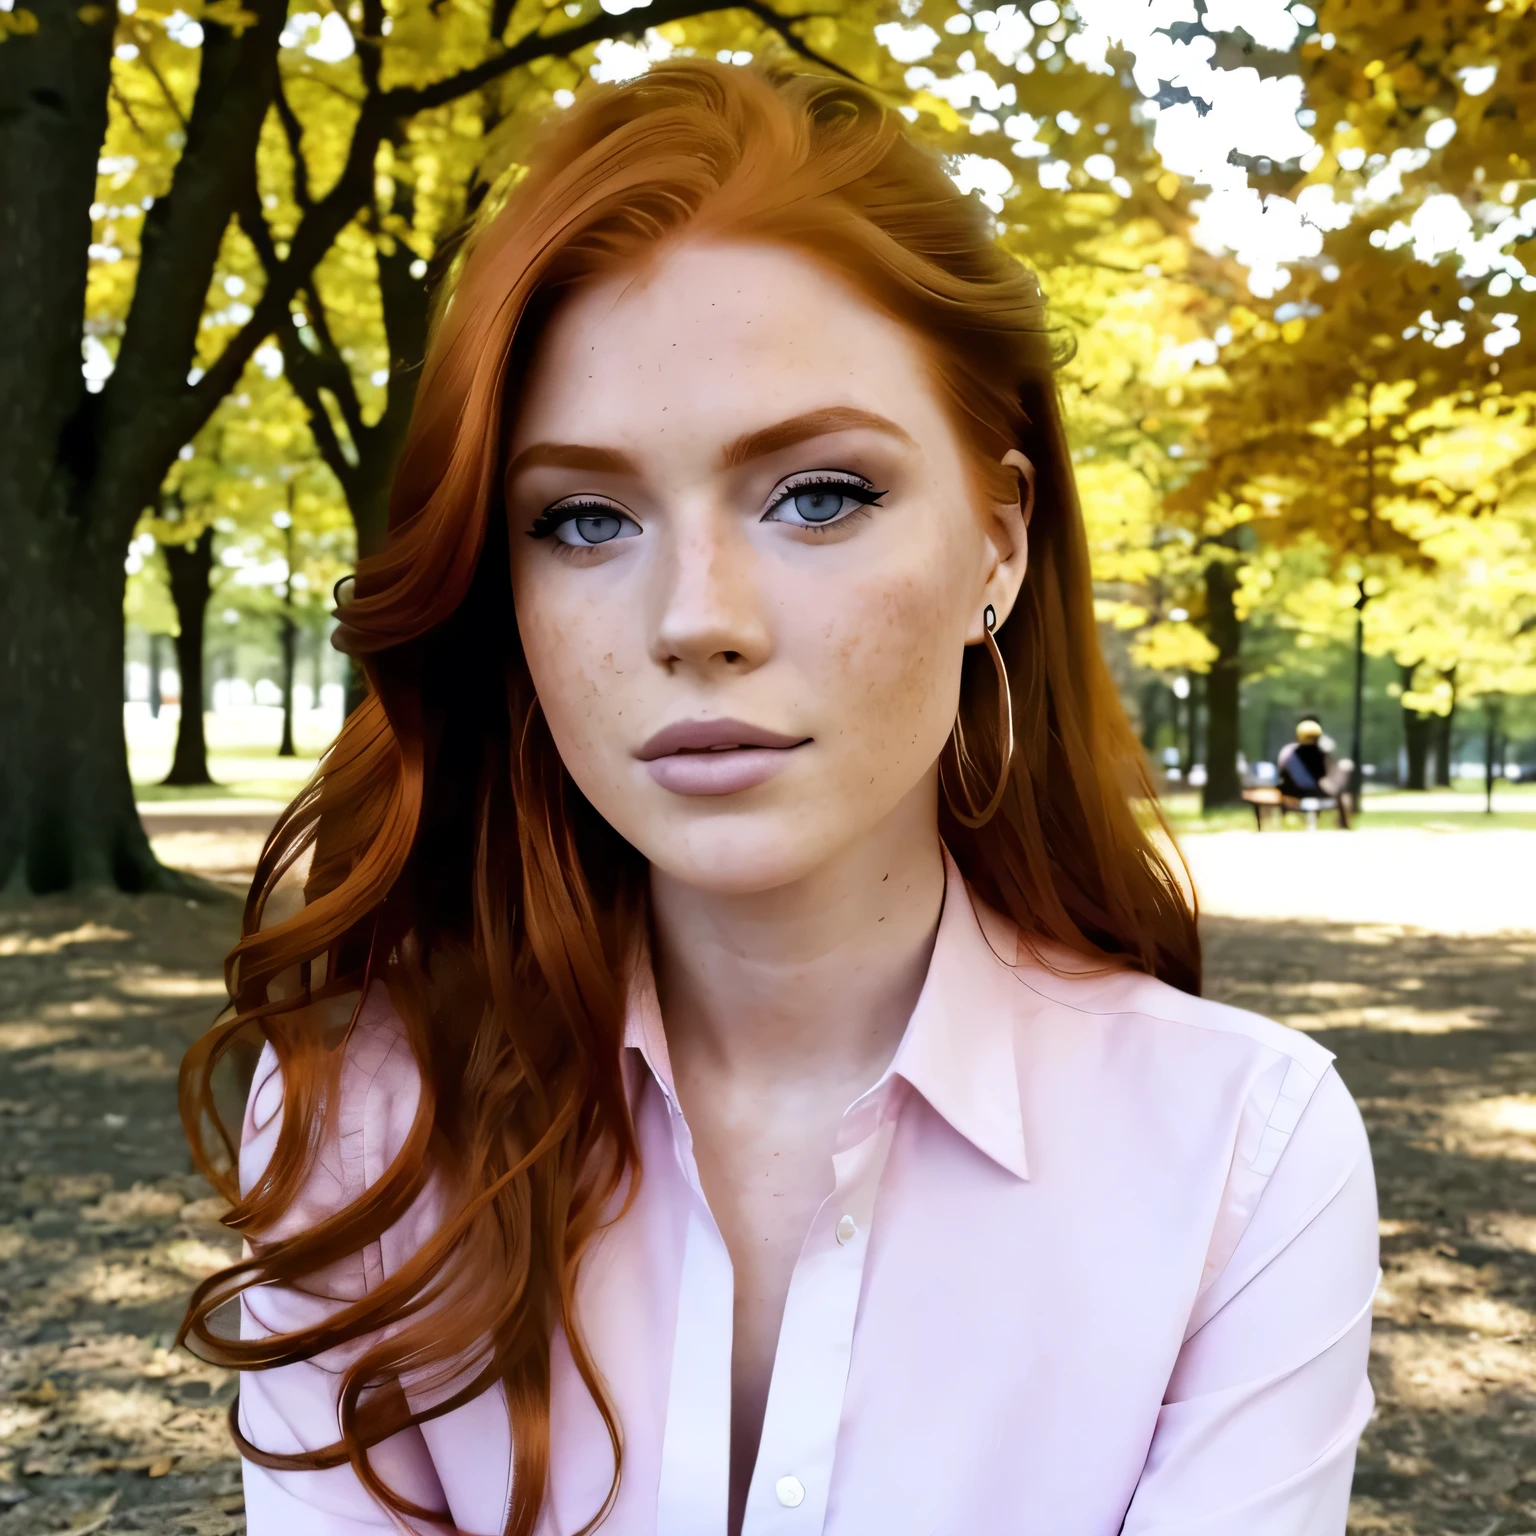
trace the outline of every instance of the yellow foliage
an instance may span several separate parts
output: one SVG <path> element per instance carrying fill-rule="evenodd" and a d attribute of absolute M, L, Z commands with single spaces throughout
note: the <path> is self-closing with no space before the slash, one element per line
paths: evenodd
<path fill-rule="evenodd" d="M 1194 624 L 1163 621 L 1153 624 L 1141 632 L 1131 646 L 1132 659 L 1139 666 L 1151 671 L 1164 672 L 1184 671 L 1207 672 L 1217 656 L 1217 649 Z"/>
<path fill-rule="evenodd" d="M 931 115 L 943 132 L 957 132 L 963 125 L 963 121 L 953 107 L 946 101 L 925 90 L 919 90 L 912 96 L 911 105 L 920 112 Z"/>

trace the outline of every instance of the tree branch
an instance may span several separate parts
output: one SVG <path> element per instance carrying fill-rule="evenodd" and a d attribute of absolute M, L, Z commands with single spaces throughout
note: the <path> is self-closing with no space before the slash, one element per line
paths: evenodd
<path fill-rule="evenodd" d="M 283 82 L 280 78 L 275 91 L 273 105 L 284 132 L 294 166 L 293 181 L 295 203 L 304 214 L 314 207 L 308 163 L 302 148 L 302 124 L 287 97 Z"/>
<path fill-rule="evenodd" d="M 217 396 L 197 418 L 175 404 L 186 399 L 186 379 L 207 300 L 207 284 L 240 192 L 231 168 L 254 163 L 261 128 L 276 81 L 278 38 L 286 6 L 283 0 L 247 0 L 257 17 L 238 37 L 218 22 L 206 21 L 199 82 L 183 150 L 170 194 L 156 202 L 145 218 L 138 275 L 115 370 L 102 393 L 96 481 L 115 521 L 131 520 L 155 494 L 167 463 L 217 403 Z M 145 402 L 163 402 L 151 413 Z"/>
<path fill-rule="evenodd" d="M 791 16 L 784 16 L 760 0 L 737 0 L 734 8 L 744 10 L 775 33 L 799 56 L 852 82 L 864 84 L 856 74 L 811 48 L 791 29 L 795 23 L 835 14 L 831 12 L 812 12 Z"/>
<path fill-rule="evenodd" d="M 385 16 L 383 0 L 363 0 L 363 18 L 358 50 L 359 65 L 365 87 L 370 97 L 378 91 L 381 65 L 381 46 Z"/>
<path fill-rule="evenodd" d="M 604 13 L 579 26 L 529 35 L 496 56 L 426 86 L 373 90 L 361 103 L 345 166 L 331 189 L 304 213 L 284 259 L 272 251 L 266 286 L 249 319 L 195 386 L 184 392 L 161 434 L 140 450 L 145 464 L 164 462 L 166 441 L 176 446 L 192 437 L 234 385 L 262 341 L 291 327 L 289 306 L 350 220 L 371 201 L 376 153 L 385 136 L 401 120 L 478 90 L 516 68 L 542 58 L 564 55 L 608 38 L 627 35 L 657 25 L 740 7 L 761 20 L 806 58 L 852 79 L 849 73 L 805 47 L 787 28 L 809 16 L 783 16 L 760 0 L 747 0 L 742 6 L 718 6 L 694 0 L 657 0 L 627 26 Z M 257 61 L 267 76 L 262 107 L 276 95 L 275 35 L 281 24 L 281 0 L 253 0 L 275 15 L 246 34 L 271 31 L 266 51 Z M 130 350 L 127 337 L 110 387 L 119 401 L 140 399 L 121 360 Z M 160 285 L 145 283 L 143 268 L 131 318 L 151 313 Z M 182 361 L 192 352 L 204 295 L 198 292 L 187 301 L 195 310 L 188 333 L 180 336 Z M 191 128 L 195 131 L 215 74 L 206 58 Z M 232 195 L 226 190 L 209 200 L 228 210 L 218 227 L 219 237 L 233 209 Z M 266 221 L 253 219 L 247 231 L 255 241 Z M 232 89 L 225 70 L 217 89 L 227 96 Z M 255 163 L 253 139 L 239 162 Z M 197 199 L 189 187 L 179 202 L 196 205 Z M 250 76 L 242 73 L 239 85 L 250 90 Z M 183 174 L 177 174 L 177 192 L 183 191 Z M 211 270 L 211 258 L 199 270 Z M 135 328 L 146 330 L 147 318 Z"/>
<path fill-rule="evenodd" d="M 136 132 L 143 138 L 149 137 L 136 115 L 132 106 L 114 78 L 110 84 L 111 94 Z"/>
<path fill-rule="evenodd" d="M 322 458 L 333 473 L 349 501 L 353 494 L 356 466 L 348 459 L 320 393 L 322 387 L 315 361 L 289 327 L 279 341 L 289 382 L 305 407 L 311 431 Z"/>
<path fill-rule="evenodd" d="M 341 354 L 329 326 L 327 313 L 312 274 L 304 289 L 309 301 L 310 326 L 320 345 L 320 354 L 316 356 L 303 349 L 311 362 L 324 372 L 324 382 L 336 397 L 344 420 L 358 450 L 362 452 L 362 438 L 366 430 L 351 368 Z"/>
<path fill-rule="evenodd" d="M 208 418 L 224 395 L 234 388 L 244 367 L 259 345 L 288 321 L 291 303 L 347 224 L 372 196 L 374 159 L 388 123 L 379 96 L 366 105 L 355 126 L 346 164 L 334 185 L 299 222 L 285 258 L 278 259 L 274 249 L 266 286 L 249 319 L 198 383 L 184 396 L 177 418 L 183 442 Z"/>
<path fill-rule="evenodd" d="M 509 24 L 515 4 L 515 0 L 494 0 L 489 26 L 489 36 L 493 42 L 500 43 Z"/>
<path fill-rule="evenodd" d="M 634 36 L 651 27 L 730 9 L 747 9 L 777 30 L 789 21 L 806 18 L 784 18 L 757 0 L 747 0 L 747 4 L 723 5 L 702 3 L 698 0 L 656 0 L 642 12 L 631 13 L 620 19 L 603 13 L 579 25 L 549 33 L 531 32 L 497 55 L 426 86 L 392 88 L 381 95 L 391 116 L 403 117 L 446 104 L 487 85 L 516 68 L 542 58 L 566 55 L 609 38 Z M 802 51 L 803 45 L 786 36 L 791 45 Z"/>
<path fill-rule="evenodd" d="M 139 55 L 140 61 L 154 79 L 167 105 L 177 121 L 184 134 L 188 128 L 188 122 L 162 73 L 155 64 L 147 47 L 143 47 Z"/>
<path fill-rule="evenodd" d="M 364 429 L 352 374 L 334 341 L 312 271 L 306 275 L 301 287 L 306 296 L 310 327 L 321 346 L 321 355 L 316 358 L 295 334 L 290 310 L 288 324 L 278 325 L 276 336 L 290 375 L 296 371 L 289 355 L 295 357 L 316 388 L 329 387 L 335 394 L 344 419 L 355 443 Z M 250 239 L 269 282 L 282 265 L 263 213 L 253 164 L 247 171 L 245 190 L 237 214 L 242 228 Z"/>

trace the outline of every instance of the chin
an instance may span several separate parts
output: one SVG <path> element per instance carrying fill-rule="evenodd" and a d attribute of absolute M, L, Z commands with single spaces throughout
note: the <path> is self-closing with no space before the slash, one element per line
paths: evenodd
<path fill-rule="evenodd" d="M 804 807 L 753 811 L 726 811 L 722 808 L 666 817 L 667 826 L 651 828 L 652 836 L 626 835 L 657 869 L 688 887 L 725 896 L 747 896 L 786 887 L 810 875 L 833 855 L 847 836 L 847 826 L 832 827 L 823 816 L 808 814 Z"/>

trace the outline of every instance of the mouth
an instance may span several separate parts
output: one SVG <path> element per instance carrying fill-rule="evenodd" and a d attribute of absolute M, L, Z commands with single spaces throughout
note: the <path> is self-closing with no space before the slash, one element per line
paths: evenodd
<path fill-rule="evenodd" d="M 734 794 L 767 781 L 783 769 L 792 753 L 811 742 L 811 738 L 791 736 L 732 719 L 679 721 L 654 734 L 635 754 L 658 785 L 675 793 L 693 796 Z"/>

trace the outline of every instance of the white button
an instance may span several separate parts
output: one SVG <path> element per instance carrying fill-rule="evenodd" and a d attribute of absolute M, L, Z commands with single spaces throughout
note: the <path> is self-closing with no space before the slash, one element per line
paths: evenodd
<path fill-rule="evenodd" d="M 835 1229 L 835 1234 L 839 1245 L 846 1245 L 854 1239 L 858 1230 L 857 1225 L 851 1215 L 844 1214 L 838 1222 Z"/>
<path fill-rule="evenodd" d="M 798 1478 L 790 1474 L 779 1479 L 775 1485 L 775 1493 L 781 1505 L 788 1508 L 798 1507 L 805 1499 L 805 1488 Z"/>

